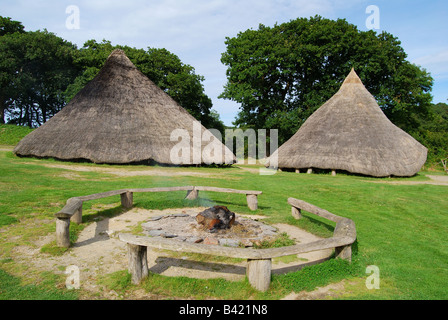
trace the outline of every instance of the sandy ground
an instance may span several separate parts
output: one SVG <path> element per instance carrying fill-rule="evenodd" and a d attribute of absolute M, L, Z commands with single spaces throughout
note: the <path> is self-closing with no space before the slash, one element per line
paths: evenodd
<path fill-rule="evenodd" d="M 115 292 L 104 292 L 97 283 L 97 279 L 102 275 L 127 269 L 127 252 L 125 243 L 117 239 L 116 234 L 126 231 L 151 217 L 167 214 L 179 213 L 196 214 L 206 208 L 167 209 L 162 211 L 135 208 L 115 217 L 100 219 L 86 227 L 80 234 L 77 242 L 64 255 L 55 257 L 40 252 L 40 247 L 54 240 L 55 235 L 51 234 L 42 238 L 36 243 L 36 247 L 22 246 L 16 247 L 14 255 L 20 263 L 28 264 L 41 271 L 49 271 L 59 273 L 64 273 L 67 267 L 73 265 L 78 267 L 80 271 L 80 286 L 86 291 L 88 296 L 94 296 L 99 292 L 104 298 L 111 299 L 119 298 Z M 237 281 L 245 278 L 246 262 L 232 264 L 216 262 L 197 262 L 183 256 L 172 257 L 168 253 L 148 250 L 148 264 L 150 271 L 167 276 L 186 276 L 196 278 L 222 278 L 232 281 Z M 295 261 L 288 263 L 273 260 L 272 273 L 284 273 L 297 270 L 307 265 L 317 263 L 326 259 L 331 255 L 332 249 L 297 255 L 299 256 Z M 281 232 L 285 232 L 299 243 L 309 242 L 320 238 L 293 226 L 285 224 L 276 224 L 275 226 Z M 292 293 L 285 298 L 290 299 L 303 298 L 300 294 Z M 147 293 L 140 292 L 138 298 L 152 298 Z M 259 219 L 264 217 L 261 216 L 245 216 Z M 131 299 L 136 297 L 126 297 Z"/>
<path fill-rule="evenodd" d="M 165 169 L 157 167 L 149 167 L 143 170 L 132 170 L 119 168 L 76 165 L 52 164 L 46 164 L 35 162 L 30 162 L 27 164 L 37 164 L 52 168 L 58 168 L 68 170 L 69 172 L 62 173 L 61 175 L 69 179 L 73 179 L 80 180 L 82 177 L 69 171 L 79 172 L 86 172 L 91 171 L 124 177 L 135 176 L 202 176 L 207 177 L 225 175 L 226 171 L 216 172 L 212 174 L 205 172 L 169 170 L 170 168 Z M 384 179 L 376 181 L 371 180 L 365 181 L 373 183 L 381 183 L 401 185 L 415 185 L 420 184 L 443 185 L 448 186 L 448 175 L 425 175 L 431 180 L 423 181 L 414 181 L 400 180 L 388 181 Z M 235 167 L 254 174 L 260 174 L 260 168 L 252 168 L 243 166 L 233 165 Z"/>

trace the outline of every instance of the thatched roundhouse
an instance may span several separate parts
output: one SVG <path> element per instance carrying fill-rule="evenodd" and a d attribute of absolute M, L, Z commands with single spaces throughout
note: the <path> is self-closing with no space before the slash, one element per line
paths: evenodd
<path fill-rule="evenodd" d="M 408 134 L 396 126 L 387 118 L 378 105 L 375 99 L 364 86 L 354 70 L 352 69 L 337 93 L 311 115 L 293 136 L 279 148 L 267 162 L 266 166 L 295 169 L 300 173 L 314 168 L 346 171 L 354 173 L 377 177 L 398 176 L 413 176 L 420 170 L 427 158 L 427 149 Z"/>
<path fill-rule="evenodd" d="M 14 149 L 14 153 L 20 156 L 52 157 L 65 160 L 86 159 L 96 163 L 120 164 L 147 161 L 163 164 L 233 164 L 236 156 L 217 139 L 210 139 L 211 133 L 183 108 L 135 67 L 122 50 L 117 49 L 112 52 L 96 77 L 91 81 L 59 112 L 43 125 L 22 139 Z M 179 152 L 184 158 L 183 162 L 172 163 L 172 150 L 183 141 L 183 152 Z M 183 139 L 178 135 L 172 136 L 173 131 L 179 133 L 188 133 L 188 139 Z M 210 152 L 202 152 L 206 146 Z"/>

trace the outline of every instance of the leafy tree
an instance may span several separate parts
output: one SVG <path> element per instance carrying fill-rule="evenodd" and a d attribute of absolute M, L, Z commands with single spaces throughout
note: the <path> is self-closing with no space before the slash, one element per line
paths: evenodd
<path fill-rule="evenodd" d="M 94 40 L 88 40 L 79 51 L 76 62 L 83 71 L 81 75 L 75 79 L 74 83 L 68 87 L 67 93 L 70 100 L 86 83 L 94 78 L 101 68 L 109 55 L 114 49 L 119 48 L 125 51 L 130 60 L 135 64 L 138 69 L 187 110 L 197 119 L 201 121 L 207 127 L 211 127 L 216 124 L 215 115 L 211 114 L 212 103 L 210 98 L 205 95 L 202 83 L 204 78 L 196 74 L 194 68 L 189 65 L 182 63 L 180 59 L 174 54 L 165 49 L 148 48 L 148 50 L 132 48 L 132 47 L 119 45 L 113 46 L 110 41 L 103 40 L 100 44 Z"/>
<path fill-rule="evenodd" d="M 421 128 L 417 137 L 429 150 L 428 155 L 428 163 L 438 163 L 443 159 L 448 159 L 448 104 L 444 103 L 438 103 L 430 107 L 429 115 L 424 117 L 418 118 Z"/>
<path fill-rule="evenodd" d="M 24 27 L 21 22 L 12 20 L 12 19 L 8 17 L 4 17 L 0 16 L 0 36 L 3 36 L 7 34 L 12 34 L 16 32 L 21 33 L 25 32 Z"/>
<path fill-rule="evenodd" d="M 0 71 L 1 91 L 3 107 L 0 121 L 5 122 L 5 116 L 9 117 L 9 122 L 32 127 L 41 125 L 62 108 L 65 104 L 64 92 L 69 84 L 73 81 L 78 71 L 73 64 L 73 55 L 76 49 L 74 45 L 45 30 L 32 32 L 17 32 L 4 35 L 0 37 Z"/>
<path fill-rule="evenodd" d="M 362 32 L 342 18 L 335 21 L 316 16 L 308 19 L 301 18 L 272 27 L 260 25 L 258 29 L 241 32 L 234 38 L 226 38 L 227 51 L 222 54 L 221 62 L 227 66 L 227 83 L 220 98 L 229 99 L 241 103 L 240 111 L 234 123 L 255 128 L 278 128 L 280 143 L 286 141 L 316 109 L 329 99 L 338 89 L 352 67 L 356 70 L 366 87 L 375 97 L 386 114 L 395 124 L 408 131 L 416 131 L 419 124 L 418 119 L 428 113 L 431 97 L 432 78 L 426 71 L 408 62 L 398 39 L 386 32 L 379 34 L 373 31 Z"/>

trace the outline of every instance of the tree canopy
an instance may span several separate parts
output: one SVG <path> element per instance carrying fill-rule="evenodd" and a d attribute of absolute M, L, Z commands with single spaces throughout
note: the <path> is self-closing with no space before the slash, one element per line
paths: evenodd
<path fill-rule="evenodd" d="M 76 46 L 45 30 L 41 31 L 25 32 L 19 27 L 12 33 L 6 33 L 0 37 L 0 123 L 5 123 L 5 112 L 8 116 L 9 122 L 32 127 L 41 125 L 61 109 L 66 103 L 64 91 L 77 75 L 78 71 L 73 62 Z"/>
<path fill-rule="evenodd" d="M 25 32 L 22 24 L 9 18 L 0 17 L 0 123 L 8 122 L 33 127 L 38 126 L 44 123 L 68 103 L 88 82 L 94 78 L 104 64 L 110 53 L 117 48 L 123 49 L 131 60 L 141 72 L 147 76 L 182 106 L 187 110 L 206 127 L 223 130 L 224 126 L 216 112 L 211 112 L 212 106 L 212 101 L 204 92 L 203 82 L 205 77 L 196 74 L 193 67 L 182 62 L 179 57 L 165 49 L 150 48 L 146 50 L 120 45 L 113 46 L 110 41 L 104 40 L 100 42 L 93 40 L 86 41 L 83 47 L 79 49 L 71 43 L 46 30 L 42 31 Z"/>
<path fill-rule="evenodd" d="M 431 105 L 429 115 L 418 119 L 420 127 L 420 129 L 416 134 L 416 138 L 429 148 L 428 157 L 428 163 L 438 163 L 442 159 L 448 159 L 448 104 L 444 103 L 439 103 Z"/>
<path fill-rule="evenodd" d="M 355 25 L 348 23 L 345 19 L 331 20 L 316 16 L 308 19 L 301 18 L 270 27 L 260 24 L 258 30 L 249 29 L 232 38 L 227 37 L 225 42 L 227 47 L 220 60 L 227 66 L 227 82 L 220 97 L 241 103 L 241 108 L 234 124 L 258 128 L 278 128 L 280 144 L 290 138 L 309 116 L 332 96 L 336 93 L 347 74 L 354 68 L 366 87 L 375 97 L 389 119 L 407 132 L 415 132 L 419 125 L 418 119 L 427 114 L 432 98 L 430 93 L 433 81 L 429 73 L 406 60 L 407 56 L 397 38 L 386 32 L 378 34 L 374 31 L 360 32 Z"/>

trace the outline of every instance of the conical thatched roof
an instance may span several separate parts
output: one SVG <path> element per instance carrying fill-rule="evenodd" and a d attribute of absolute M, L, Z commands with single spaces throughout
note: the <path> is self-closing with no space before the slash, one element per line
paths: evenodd
<path fill-rule="evenodd" d="M 60 159 L 85 159 L 98 163 L 129 163 L 150 160 L 163 164 L 172 164 L 169 153 L 182 142 L 186 142 L 190 156 L 184 164 L 198 164 L 202 163 L 231 164 L 235 162 L 235 155 L 216 138 L 210 145 L 208 140 L 202 143 L 202 148 L 208 146 L 208 153 L 192 155 L 201 148 L 197 143 L 200 139 L 193 137 L 193 131 L 210 134 L 206 128 L 136 68 L 123 51 L 117 49 L 110 54 L 104 66 L 95 78 L 90 82 L 59 112 L 43 125 L 22 139 L 14 150 L 15 154 L 22 156 L 53 157 Z M 176 128 L 178 133 L 189 132 L 189 141 L 176 136 L 170 138 L 171 134 Z M 209 150 L 222 150 L 215 153 Z M 195 148 L 192 147 L 195 140 Z"/>
<path fill-rule="evenodd" d="M 267 166 L 275 166 L 281 168 L 293 168 L 298 169 L 313 168 L 339 170 L 378 177 L 391 176 L 411 176 L 417 173 L 426 161 L 427 149 L 408 134 L 393 124 L 384 114 L 373 97 L 366 89 L 353 69 L 352 70 L 337 93 L 310 116 L 295 134 L 276 151 L 267 163 Z M 278 157 L 278 166 L 273 162 L 274 157 Z"/>

